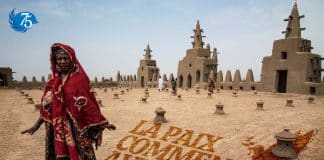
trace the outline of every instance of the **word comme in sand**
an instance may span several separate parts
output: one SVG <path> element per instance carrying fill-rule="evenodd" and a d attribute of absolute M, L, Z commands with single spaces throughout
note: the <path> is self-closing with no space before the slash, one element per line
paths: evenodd
<path fill-rule="evenodd" d="M 116 146 L 116 148 L 111 155 L 109 155 L 105 160 L 117 160 L 121 159 L 138 160 L 144 160 L 153 159 L 162 160 L 166 159 L 175 160 L 188 160 L 192 159 L 199 160 L 209 159 L 214 160 L 218 160 L 221 158 L 215 154 L 214 144 L 220 140 L 224 138 L 204 133 L 195 134 L 193 130 L 183 129 L 174 126 L 170 126 L 167 128 L 161 126 L 161 124 L 153 124 L 148 122 L 142 119 L 129 133 L 128 135 L 120 139 Z"/>

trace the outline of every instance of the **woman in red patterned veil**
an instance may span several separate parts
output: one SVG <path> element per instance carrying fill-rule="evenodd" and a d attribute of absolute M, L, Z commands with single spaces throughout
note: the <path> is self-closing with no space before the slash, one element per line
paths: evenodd
<path fill-rule="evenodd" d="M 73 48 L 67 45 L 59 43 L 52 44 L 50 57 L 51 63 L 52 77 L 47 84 L 42 99 L 42 106 L 40 112 L 40 117 L 33 127 L 22 132 L 22 134 L 27 133 L 32 134 L 37 131 L 43 122 L 45 122 L 46 134 L 46 160 L 94 160 L 96 159 L 93 147 L 93 143 L 97 146 L 101 144 L 102 131 L 106 128 L 110 130 L 116 130 L 115 126 L 109 123 L 101 113 L 94 94 L 90 90 L 90 82 L 87 75 L 77 59 Z"/>

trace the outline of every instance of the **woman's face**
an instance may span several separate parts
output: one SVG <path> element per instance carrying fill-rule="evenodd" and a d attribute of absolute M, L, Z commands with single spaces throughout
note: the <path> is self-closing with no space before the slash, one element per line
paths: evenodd
<path fill-rule="evenodd" d="M 62 73 L 65 74 L 63 73 L 68 73 L 70 70 L 72 65 L 71 65 L 72 63 L 70 58 L 68 54 L 63 50 L 58 50 L 55 55 L 56 60 L 56 64 L 58 65 Z"/>

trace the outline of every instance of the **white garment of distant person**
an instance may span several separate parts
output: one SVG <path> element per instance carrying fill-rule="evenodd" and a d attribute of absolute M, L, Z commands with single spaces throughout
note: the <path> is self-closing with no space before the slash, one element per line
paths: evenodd
<path fill-rule="evenodd" d="M 158 88 L 161 92 L 163 88 L 163 79 L 161 78 L 159 78 L 158 87 Z"/>

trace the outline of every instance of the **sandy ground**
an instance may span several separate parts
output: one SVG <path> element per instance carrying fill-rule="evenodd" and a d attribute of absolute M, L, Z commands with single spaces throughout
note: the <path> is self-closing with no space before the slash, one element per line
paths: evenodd
<path fill-rule="evenodd" d="M 159 92 L 155 89 L 150 88 L 150 96 L 146 104 L 140 102 L 140 97 L 144 96 L 144 89 L 133 89 L 123 95 L 120 95 L 120 99 L 113 99 L 113 94 L 116 92 L 120 93 L 120 89 L 118 90 L 105 92 L 96 88 L 97 95 L 103 102 L 102 111 L 109 121 L 117 126 L 117 131 L 105 131 L 102 146 L 96 152 L 97 158 L 101 160 L 112 154 L 115 149 L 118 142 L 122 138 L 142 120 L 147 120 L 151 125 L 155 115 L 154 111 L 158 107 L 162 107 L 167 111 L 165 116 L 169 122 L 162 125 L 162 129 L 166 130 L 169 126 L 175 126 L 179 128 L 193 130 L 197 135 L 199 132 L 224 137 L 214 145 L 215 153 L 223 159 L 227 158 L 238 159 L 250 159 L 247 148 L 241 144 L 247 137 L 254 136 L 253 141 L 260 145 L 267 147 L 276 142 L 274 135 L 285 128 L 289 128 L 292 131 L 302 130 L 303 133 L 316 128 L 319 132 L 313 137 L 313 141 L 308 144 L 306 149 L 299 154 L 299 159 L 306 160 L 317 160 L 324 159 L 324 97 L 315 97 L 315 104 L 307 104 L 308 95 L 263 93 L 259 92 L 256 96 L 251 92 L 239 92 L 237 97 L 233 97 L 231 91 L 221 91 L 221 93 L 215 93 L 212 98 L 207 98 L 207 91 L 202 90 L 201 94 L 197 95 L 194 90 L 187 91 L 179 89 L 179 93 L 183 96 L 181 102 L 169 93 L 165 92 Z M 34 105 L 26 103 L 27 99 L 20 95 L 16 90 L 0 89 L 0 160 L 39 160 L 44 159 L 44 125 L 33 136 L 20 134 L 21 131 L 32 126 L 39 115 L 38 111 L 34 109 Z M 223 103 L 226 115 L 222 116 L 214 114 L 215 106 L 218 102 Z M 34 99 L 38 104 L 43 91 L 37 90 L 26 90 Z M 265 111 L 256 111 L 256 101 L 263 100 Z M 286 101 L 289 98 L 293 99 L 295 107 L 285 107 Z"/>

